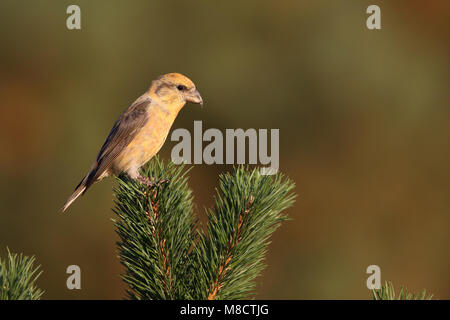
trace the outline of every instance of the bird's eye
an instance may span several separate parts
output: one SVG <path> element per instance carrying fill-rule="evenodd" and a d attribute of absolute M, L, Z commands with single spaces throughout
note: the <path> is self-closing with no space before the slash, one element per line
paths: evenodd
<path fill-rule="evenodd" d="M 182 91 L 187 89 L 186 86 L 182 85 L 178 85 L 177 88 L 179 91 Z"/>

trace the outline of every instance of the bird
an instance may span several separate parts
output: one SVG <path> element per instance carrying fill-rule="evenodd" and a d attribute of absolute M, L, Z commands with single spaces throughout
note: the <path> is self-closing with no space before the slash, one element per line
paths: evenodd
<path fill-rule="evenodd" d="M 167 138 L 169 131 L 179 112 L 187 102 L 203 105 L 203 99 L 193 82 L 187 77 L 179 73 L 167 73 L 152 81 L 149 89 L 132 103 L 119 117 L 109 133 L 89 171 L 77 186 L 72 194 L 67 200 L 61 210 L 65 212 L 69 206 L 93 184 L 113 174 L 117 176 L 125 172 L 130 178 L 135 179 L 148 186 L 155 185 L 150 179 L 140 175 L 139 169 L 158 153 Z"/>

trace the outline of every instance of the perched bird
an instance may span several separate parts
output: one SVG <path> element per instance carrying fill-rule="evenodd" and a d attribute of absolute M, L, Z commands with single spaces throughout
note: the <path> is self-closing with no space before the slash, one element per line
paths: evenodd
<path fill-rule="evenodd" d="M 63 212 L 94 183 L 112 175 L 118 175 L 123 172 L 145 184 L 150 186 L 154 183 L 147 178 L 140 176 L 139 168 L 149 161 L 161 148 L 177 115 L 186 102 L 191 102 L 203 105 L 202 97 L 191 80 L 182 74 L 176 73 L 168 73 L 152 81 L 150 88 L 123 112 L 115 123 L 99 152 L 95 161 L 87 174 L 75 189 L 62 208 Z"/>

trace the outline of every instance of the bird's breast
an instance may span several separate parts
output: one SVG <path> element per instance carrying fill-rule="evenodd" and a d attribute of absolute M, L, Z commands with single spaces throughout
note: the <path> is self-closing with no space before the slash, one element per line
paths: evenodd
<path fill-rule="evenodd" d="M 131 168 L 139 168 L 151 159 L 161 148 L 164 143 L 175 118 L 174 116 L 157 107 L 150 107 L 148 111 L 148 119 L 145 125 L 140 130 L 134 139 L 129 144 L 119 155 L 116 160 L 114 166 L 116 172 L 121 172 L 129 170 Z"/>

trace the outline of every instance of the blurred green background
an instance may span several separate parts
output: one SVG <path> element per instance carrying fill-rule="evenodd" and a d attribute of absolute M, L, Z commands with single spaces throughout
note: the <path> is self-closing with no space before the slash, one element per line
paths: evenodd
<path fill-rule="evenodd" d="M 258 280 L 257 299 L 367 299 L 371 295 L 366 286 L 366 267 L 372 264 L 380 265 L 382 278 L 416 291 L 426 288 L 441 299 L 450 299 L 450 110 L 449 106 L 450 6 L 448 1 L 289 1 L 285 0 L 229 2 L 207 1 L 24 1 L 2 0 L 0 4 L 0 145 L 0 255 L 5 256 L 7 248 L 36 256 L 44 271 L 39 281 L 47 299 L 122 299 L 125 287 L 119 277 L 122 269 L 116 256 L 116 236 L 111 219 L 113 178 L 97 184 L 64 215 L 58 210 L 90 166 L 117 116 L 148 87 L 152 79 L 167 72 L 181 72 L 193 79 L 205 99 L 205 108 L 189 105 L 183 109 L 173 127 L 193 129 L 193 120 L 203 120 L 203 128 L 280 128 L 280 170 L 296 181 L 297 203 L 287 212 L 293 220 L 285 223 L 274 235 L 267 259 L 268 266 Z M 229 170 L 228 166 L 197 165 L 191 172 L 191 185 L 195 193 L 197 214 L 204 217 L 204 208 L 212 204 L 218 173 Z M 82 271 L 82 290 L 69 291 L 66 287 L 66 266 L 78 264 Z M 377 3 L 381 8 L 382 30 L 371 31 L 366 28 L 366 7 Z M 66 7 L 73 3 L 80 5 L 82 30 L 69 31 L 66 27 Z M 173 142 L 167 141 L 161 152 L 162 158 L 169 159 Z"/>

